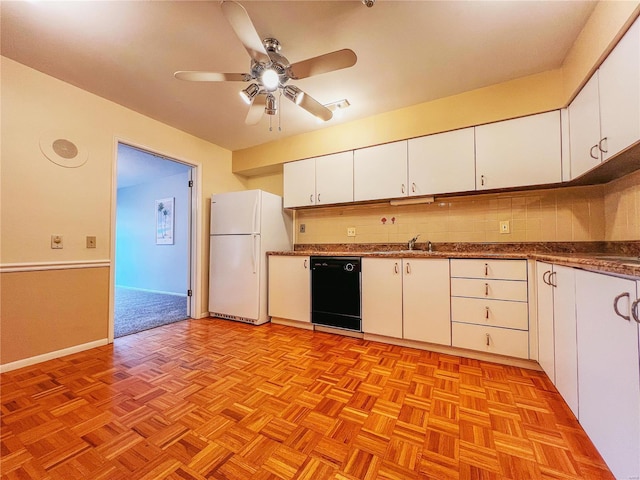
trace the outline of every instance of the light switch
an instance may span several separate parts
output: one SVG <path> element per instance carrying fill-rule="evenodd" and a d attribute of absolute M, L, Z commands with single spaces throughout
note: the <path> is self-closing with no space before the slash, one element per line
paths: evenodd
<path fill-rule="evenodd" d="M 63 247 L 63 239 L 62 235 L 51 235 L 51 248 L 54 249 L 62 249 Z"/>

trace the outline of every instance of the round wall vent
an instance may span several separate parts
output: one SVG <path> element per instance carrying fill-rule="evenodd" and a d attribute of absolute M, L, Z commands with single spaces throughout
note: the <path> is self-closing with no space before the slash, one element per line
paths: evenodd
<path fill-rule="evenodd" d="M 60 166 L 68 168 L 76 168 L 81 166 L 87 161 L 88 157 L 87 151 L 79 145 L 68 139 L 64 135 L 54 134 L 46 134 L 41 137 L 40 142 L 40 146 L 41 150 L 47 159 Z"/>

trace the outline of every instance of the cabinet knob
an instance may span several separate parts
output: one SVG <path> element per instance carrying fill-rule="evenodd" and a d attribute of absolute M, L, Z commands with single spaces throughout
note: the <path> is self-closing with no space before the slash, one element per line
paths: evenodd
<path fill-rule="evenodd" d="M 620 312 L 618 306 L 620 299 L 625 297 L 629 299 L 630 298 L 630 294 L 628 292 L 624 292 L 614 298 L 613 305 L 614 312 L 620 317 L 628 321 L 630 321 L 630 317 L 629 315 L 625 315 Z"/>

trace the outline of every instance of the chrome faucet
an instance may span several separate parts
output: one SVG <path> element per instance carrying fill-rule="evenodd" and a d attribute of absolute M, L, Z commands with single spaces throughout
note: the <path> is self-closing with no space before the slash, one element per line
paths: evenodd
<path fill-rule="evenodd" d="M 417 235 L 410 240 L 409 239 L 408 245 L 408 249 L 411 250 L 414 248 L 418 238 L 420 235 L 421 234 L 417 234 Z"/>

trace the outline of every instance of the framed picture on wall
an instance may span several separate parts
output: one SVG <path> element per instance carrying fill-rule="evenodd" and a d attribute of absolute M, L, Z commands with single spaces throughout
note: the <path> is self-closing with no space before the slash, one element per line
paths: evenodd
<path fill-rule="evenodd" d="M 160 199 L 155 201 L 156 229 L 156 244 L 161 245 L 170 245 L 174 244 L 174 197 L 170 197 L 168 198 Z"/>

